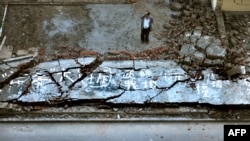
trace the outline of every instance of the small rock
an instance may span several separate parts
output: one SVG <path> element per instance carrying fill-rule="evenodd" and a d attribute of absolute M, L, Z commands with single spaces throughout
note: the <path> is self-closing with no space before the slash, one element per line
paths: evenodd
<path fill-rule="evenodd" d="M 234 67 L 230 69 L 227 71 L 227 75 L 231 76 L 239 74 L 245 74 L 246 72 L 245 66 L 234 66 Z"/>
<path fill-rule="evenodd" d="M 174 11 L 180 11 L 182 9 L 182 5 L 180 3 L 176 2 L 171 2 L 169 5 L 170 9 Z"/>
<path fill-rule="evenodd" d="M 0 109 L 4 109 L 7 108 L 8 104 L 8 102 L 0 102 Z"/>

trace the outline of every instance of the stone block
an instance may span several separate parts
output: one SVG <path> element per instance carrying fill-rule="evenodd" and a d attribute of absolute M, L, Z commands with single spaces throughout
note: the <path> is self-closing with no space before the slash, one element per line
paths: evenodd
<path fill-rule="evenodd" d="M 184 37 L 184 38 L 188 38 L 193 34 L 190 32 L 185 32 Z"/>
<path fill-rule="evenodd" d="M 184 44 L 186 45 L 182 45 L 181 50 L 179 54 L 180 55 L 192 55 L 196 50 L 196 48 L 191 44 Z"/>
<path fill-rule="evenodd" d="M 171 16 L 174 18 L 179 18 L 182 14 L 182 13 L 178 11 L 179 12 L 172 12 Z"/>
<path fill-rule="evenodd" d="M 200 29 L 195 29 L 193 32 L 194 37 L 200 38 L 201 36 L 202 30 Z"/>
<path fill-rule="evenodd" d="M 221 59 L 214 59 L 216 60 L 212 60 L 212 65 L 222 65 L 223 64 L 223 60 Z"/>
<path fill-rule="evenodd" d="M 184 58 L 184 62 L 188 64 L 192 63 L 191 62 L 191 57 L 189 56 L 187 56 Z"/>
<path fill-rule="evenodd" d="M 196 63 L 201 65 L 203 62 L 206 56 L 201 52 L 197 51 L 193 54 L 192 59 L 192 61 L 193 59 Z"/>
<path fill-rule="evenodd" d="M 197 42 L 197 47 L 203 50 L 207 49 L 205 48 L 208 47 L 213 41 L 212 37 L 208 36 L 202 36 Z"/>
<path fill-rule="evenodd" d="M 245 74 L 246 72 L 245 66 L 234 66 L 234 67 L 230 69 L 227 71 L 227 75 L 231 76 L 239 74 Z"/>
<path fill-rule="evenodd" d="M 208 59 L 205 59 L 203 64 L 208 66 L 212 65 L 212 60 Z"/>
<path fill-rule="evenodd" d="M 213 59 L 217 59 L 224 58 L 226 54 L 226 49 L 221 46 L 221 45 L 216 42 L 218 41 L 214 42 L 208 46 L 206 50 L 207 56 L 208 58 Z"/>

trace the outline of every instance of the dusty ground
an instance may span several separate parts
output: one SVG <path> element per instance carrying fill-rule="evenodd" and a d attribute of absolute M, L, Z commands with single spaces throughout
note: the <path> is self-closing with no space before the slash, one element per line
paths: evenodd
<path fill-rule="evenodd" d="M 7 37 L 6 46 L 13 46 L 15 52 L 19 49 L 27 49 L 32 47 L 36 47 L 45 49 L 49 52 L 53 52 L 56 51 L 58 46 L 64 45 L 78 47 L 77 40 L 83 39 L 85 34 L 90 31 L 89 25 L 90 25 L 89 21 L 84 19 L 87 19 L 87 10 L 85 10 L 83 6 L 66 7 L 60 6 L 13 6 L 9 6 L 3 34 Z M 84 23 L 79 21 L 84 20 Z"/>

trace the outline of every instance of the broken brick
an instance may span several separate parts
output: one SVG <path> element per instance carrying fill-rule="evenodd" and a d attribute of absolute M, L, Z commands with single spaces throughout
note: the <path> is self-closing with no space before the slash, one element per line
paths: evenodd
<path fill-rule="evenodd" d="M 70 58 L 70 54 L 66 53 L 62 53 L 61 56 L 61 57 L 65 59 Z"/>
<path fill-rule="evenodd" d="M 39 51 L 39 55 L 44 55 L 45 51 L 44 49 L 40 49 Z"/>
<path fill-rule="evenodd" d="M 73 51 L 73 47 L 72 49 L 71 47 L 67 49 L 70 53 L 71 52 Z"/>
<path fill-rule="evenodd" d="M 133 55 L 131 55 L 130 58 L 131 60 L 135 60 L 137 58 Z"/>
<path fill-rule="evenodd" d="M 83 56 L 96 56 L 98 53 L 95 51 L 81 51 L 80 55 L 81 54 Z"/>
<path fill-rule="evenodd" d="M 78 47 L 74 49 L 74 51 L 79 52 L 83 51 L 83 48 Z"/>
<path fill-rule="evenodd" d="M 42 110 L 42 107 L 40 106 L 34 106 L 33 109 L 36 110 Z"/>
<path fill-rule="evenodd" d="M 128 0 L 128 3 L 132 4 L 137 2 L 137 0 Z"/>
<path fill-rule="evenodd" d="M 113 55 L 120 55 L 122 53 L 119 51 L 109 51 L 108 54 Z"/>

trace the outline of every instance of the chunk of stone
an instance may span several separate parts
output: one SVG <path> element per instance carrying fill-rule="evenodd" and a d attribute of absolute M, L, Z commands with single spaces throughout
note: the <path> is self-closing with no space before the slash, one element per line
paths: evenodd
<path fill-rule="evenodd" d="M 173 18 L 179 18 L 180 17 L 182 13 L 178 11 L 179 12 L 172 12 L 172 14 L 171 14 Z"/>
<path fill-rule="evenodd" d="M 183 14 L 186 16 L 190 16 L 191 15 L 190 11 L 186 10 L 183 10 Z"/>
<path fill-rule="evenodd" d="M 192 55 L 196 50 L 196 48 L 191 44 L 184 44 L 186 45 L 182 45 L 181 50 L 179 54 L 182 55 Z"/>
<path fill-rule="evenodd" d="M 246 74 L 245 66 L 234 66 L 234 67 L 227 71 L 227 75 L 231 76 L 239 74 Z"/>
<path fill-rule="evenodd" d="M 197 15 L 195 14 L 191 14 L 191 18 L 194 19 L 198 18 L 197 17 Z"/>
<path fill-rule="evenodd" d="M 196 36 L 192 35 L 190 38 L 190 42 L 192 43 L 196 43 L 196 42 L 198 38 Z"/>
<path fill-rule="evenodd" d="M 184 37 L 184 38 L 188 38 L 193 34 L 190 32 L 185 32 Z"/>
<path fill-rule="evenodd" d="M 195 29 L 193 32 L 193 33 L 190 39 L 192 43 L 195 43 L 197 40 L 198 39 L 201 37 L 202 30 L 198 29 Z"/>
<path fill-rule="evenodd" d="M 224 60 L 218 59 L 214 59 L 216 60 L 212 60 L 212 65 L 222 65 L 223 61 Z"/>
<path fill-rule="evenodd" d="M 172 25 L 168 23 L 166 23 L 165 22 L 164 27 L 168 29 L 172 28 Z"/>
<path fill-rule="evenodd" d="M 237 45 L 237 39 L 233 37 L 232 38 L 231 36 L 230 41 L 232 45 Z"/>
<path fill-rule="evenodd" d="M 206 50 L 207 56 L 207 57 L 211 59 L 215 59 L 224 58 L 226 54 L 226 49 L 221 46 L 218 41 L 216 41 L 214 42 L 208 46 Z"/>
<path fill-rule="evenodd" d="M 213 41 L 213 39 L 209 36 L 202 36 L 197 42 L 197 47 L 203 50 L 205 50 L 207 46 L 209 46 Z"/>
<path fill-rule="evenodd" d="M 202 53 L 198 51 L 196 51 L 193 55 L 193 60 L 198 64 L 202 64 L 202 63 L 206 56 Z"/>
<path fill-rule="evenodd" d="M 186 56 L 184 59 L 184 62 L 187 63 L 191 63 L 191 57 L 190 56 Z"/>
<path fill-rule="evenodd" d="M 176 2 L 171 2 L 169 5 L 170 9 L 174 11 L 178 11 L 182 9 L 182 5 L 180 3 Z"/>
<path fill-rule="evenodd" d="M 195 28 L 195 29 L 200 30 L 204 29 L 203 28 L 202 26 L 198 26 L 196 27 Z"/>
<path fill-rule="evenodd" d="M 204 61 L 204 65 L 209 65 L 207 66 L 212 65 L 212 60 L 208 59 L 205 59 Z"/>
<path fill-rule="evenodd" d="M 201 36 L 202 30 L 200 29 L 196 29 L 193 31 L 193 35 L 198 38 L 202 37 Z"/>

